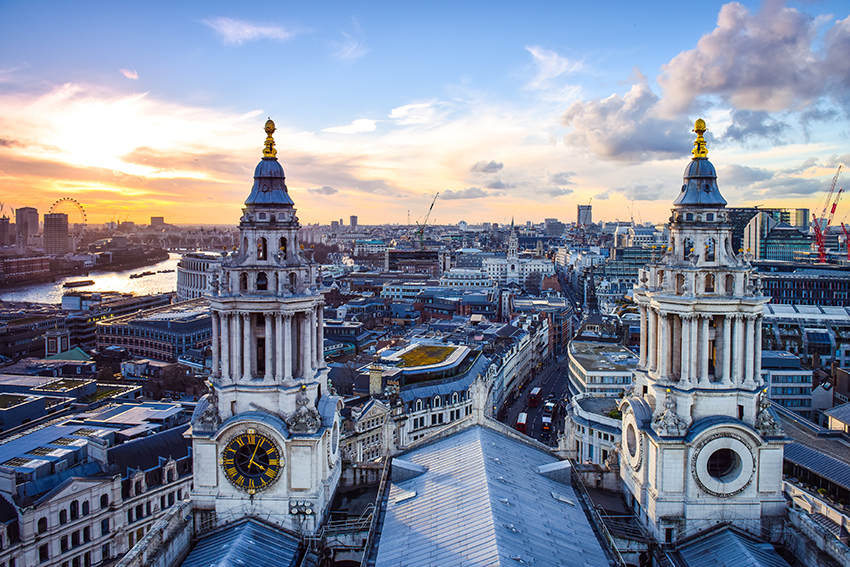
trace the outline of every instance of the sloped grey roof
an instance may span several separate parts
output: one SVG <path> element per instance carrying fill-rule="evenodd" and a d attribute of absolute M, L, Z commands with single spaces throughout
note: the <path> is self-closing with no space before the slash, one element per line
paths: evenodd
<path fill-rule="evenodd" d="M 553 480 L 537 472 L 538 467 L 559 462 L 557 458 L 533 446 L 483 426 L 473 427 L 400 455 L 403 460 L 427 468 L 426 472 L 404 481 L 391 483 L 375 566 L 443 567 L 449 565 L 480 566 L 518 565 L 581 566 L 607 565 L 608 561 L 571 486 Z"/>
<path fill-rule="evenodd" d="M 728 529 L 724 529 L 711 535 L 681 547 L 679 553 L 687 567 L 791 567 L 788 563 L 779 555 L 769 543 L 759 543 Z"/>
<path fill-rule="evenodd" d="M 785 446 L 784 451 L 784 459 L 801 467 L 809 470 L 850 491 L 850 464 L 846 463 L 795 441 Z"/>
<path fill-rule="evenodd" d="M 202 538 L 182 563 L 181 567 L 293 567 L 299 558 L 299 538 L 250 519 L 226 527 Z"/>
<path fill-rule="evenodd" d="M 843 423 L 850 423 L 850 402 L 849 402 L 834 407 L 824 411 L 825 414 Z"/>

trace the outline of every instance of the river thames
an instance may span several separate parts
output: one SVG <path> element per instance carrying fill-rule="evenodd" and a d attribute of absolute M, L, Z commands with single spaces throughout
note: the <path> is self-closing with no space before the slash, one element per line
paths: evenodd
<path fill-rule="evenodd" d="M 0 290 L 0 301 L 32 302 L 57 304 L 61 302 L 63 293 L 74 291 L 93 291 L 97 292 L 112 291 L 142 295 L 176 291 L 177 275 L 177 265 L 182 255 L 171 253 L 168 260 L 151 265 L 119 271 L 90 271 L 88 275 L 77 275 L 60 278 L 55 282 L 30 284 L 7 288 Z M 94 280 L 94 285 L 72 288 L 62 288 L 65 281 Z M 144 277 L 131 279 L 129 275 L 148 271 L 157 272 L 163 270 L 175 270 L 169 273 L 157 273 Z"/>

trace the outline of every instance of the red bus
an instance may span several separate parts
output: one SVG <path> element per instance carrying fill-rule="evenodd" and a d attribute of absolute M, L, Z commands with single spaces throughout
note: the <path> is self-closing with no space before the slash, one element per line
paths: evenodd
<path fill-rule="evenodd" d="M 529 407 L 536 407 L 539 405 L 541 393 L 541 387 L 537 387 L 532 389 L 529 395 Z"/>
<path fill-rule="evenodd" d="M 524 412 L 519 414 L 516 424 L 515 429 L 522 433 L 526 433 L 527 414 Z"/>

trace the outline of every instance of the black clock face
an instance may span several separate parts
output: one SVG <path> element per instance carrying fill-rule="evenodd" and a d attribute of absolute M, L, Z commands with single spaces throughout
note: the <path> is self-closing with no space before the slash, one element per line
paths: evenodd
<path fill-rule="evenodd" d="M 283 459 L 276 445 L 268 438 L 250 429 L 231 440 L 223 450 L 220 461 L 227 478 L 232 484 L 252 494 L 257 491 L 265 489 L 276 480 L 283 465 Z"/>

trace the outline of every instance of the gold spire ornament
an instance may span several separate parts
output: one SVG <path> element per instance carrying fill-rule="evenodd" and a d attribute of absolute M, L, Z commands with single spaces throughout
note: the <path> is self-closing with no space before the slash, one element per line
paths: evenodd
<path fill-rule="evenodd" d="M 267 134 L 267 137 L 265 141 L 265 146 L 263 150 L 263 158 L 275 158 L 277 153 L 276 149 L 274 148 L 275 144 L 272 134 L 276 131 L 275 123 L 269 118 L 265 124 L 264 130 Z"/>
<path fill-rule="evenodd" d="M 707 129 L 705 121 L 701 118 L 696 120 L 693 131 L 698 134 L 693 147 L 692 153 L 695 158 L 708 158 L 708 152 L 706 144 L 706 141 L 703 136 L 704 133 Z"/>

